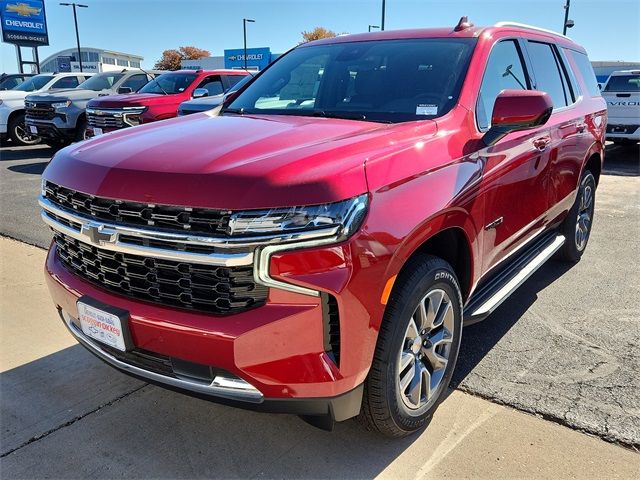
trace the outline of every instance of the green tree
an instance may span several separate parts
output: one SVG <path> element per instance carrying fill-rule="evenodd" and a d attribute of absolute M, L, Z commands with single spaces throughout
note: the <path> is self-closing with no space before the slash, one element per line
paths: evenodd
<path fill-rule="evenodd" d="M 210 52 L 206 50 L 191 46 L 183 46 L 176 49 L 171 49 L 163 51 L 162 57 L 155 63 L 155 69 L 166 70 L 177 70 L 181 68 L 181 60 L 187 60 L 198 59 L 211 56 Z"/>

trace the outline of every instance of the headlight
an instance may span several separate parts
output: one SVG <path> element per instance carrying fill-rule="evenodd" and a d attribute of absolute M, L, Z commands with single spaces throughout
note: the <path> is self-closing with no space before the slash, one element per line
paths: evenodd
<path fill-rule="evenodd" d="M 131 126 L 136 126 L 141 124 L 142 120 L 141 116 L 149 107 L 124 107 L 123 110 L 123 118 L 124 122 Z"/>
<path fill-rule="evenodd" d="M 55 102 L 51 104 L 53 108 L 57 110 L 63 108 L 65 108 L 71 105 L 71 101 L 69 100 L 62 102 Z"/>
<path fill-rule="evenodd" d="M 337 236 L 339 240 L 345 239 L 354 233 L 360 226 L 366 214 L 368 203 L 368 195 L 364 194 L 344 201 L 319 205 L 269 209 L 238 212 L 231 215 L 227 232 L 231 235 L 272 235 L 324 230 L 329 234 Z"/>

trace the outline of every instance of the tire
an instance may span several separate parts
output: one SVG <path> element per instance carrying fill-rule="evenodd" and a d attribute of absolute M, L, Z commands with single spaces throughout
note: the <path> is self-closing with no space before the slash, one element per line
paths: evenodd
<path fill-rule="evenodd" d="M 74 142 L 79 142 L 84 140 L 87 138 L 86 135 L 87 122 L 86 118 L 83 114 L 77 121 L 76 129 L 74 137 Z"/>
<path fill-rule="evenodd" d="M 581 178 L 577 196 L 573 206 L 569 211 L 559 230 L 565 237 L 565 243 L 558 252 L 557 256 L 558 260 L 574 263 L 578 262 L 585 251 L 590 235 L 594 217 L 595 198 L 596 186 L 595 177 L 589 170 L 585 170 Z"/>
<path fill-rule="evenodd" d="M 17 112 L 10 120 L 8 126 L 8 134 L 14 145 L 21 146 L 37 145 L 41 142 L 41 138 L 29 133 L 26 127 L 25 120 L 25 112 Z"/>
<path fill-rule="evenodd" d="M 417 431 L 428 424 L 434 412 L 445 397 L 454 369 L 459 350 L 462 331 L 462 297 L 458 281 L 450 265 L 442 259 L 429 255 L 420 255 L 410 260 L 399 276 L 385 311 L 371 368 L 364 386 L 363 404 L 359 419 L 367 428 L 391 437 L 402 437 Z M 424 315 L 420 315 L 420 303 L 425 306 Z M 445 356 L 447 360 L 443 367 L 441 359 Z M 423 369 L 427 371 L 428 376 L 423 375 Z M 429 383 L 431 392 L 426 389 Z"/>

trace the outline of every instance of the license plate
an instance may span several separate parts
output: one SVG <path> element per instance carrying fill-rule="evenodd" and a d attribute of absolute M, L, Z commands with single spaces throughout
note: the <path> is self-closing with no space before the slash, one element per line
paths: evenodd
<path fill-rule="evenodd" d="M 104 133 L 102 129 L 103 128 L 94 127 L 93 131 L 95 136 L 98 136 L 103 134 Z"/>
<path fill-rule="evenodd" d="M 80 325 L 84 334 L 93 339 L 122 351 L 126 351 L 125 334 L 122 323 L 121 316 L 109 312 L 78 300 L 77 306 L 79 317 Z"/>
<path fill-rule="evenodd" d="M 38 130 L 36 126 L 34 126 L 30 125 L 29 128 L 30 128 L 30 132 L 33 134 L 37 134 L 38 132 Z"/>

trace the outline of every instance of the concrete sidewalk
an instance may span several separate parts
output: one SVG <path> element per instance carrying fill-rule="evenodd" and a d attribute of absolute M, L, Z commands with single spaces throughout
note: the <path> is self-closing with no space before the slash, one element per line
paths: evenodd
<path fill-rule="evenodd" d="M 75 343 L 59 321 L 45 289 L 42 271 L 45 251 L 0 236 L 0 461 L 1 478 L 155 477 L 160 478 L 232 477 L 381 478 L 640 478 L 640 454 L 526 414 L 456 391 L 442 404 L 428 430 L 403 440 L 390 440 L 365 432 L 353 421 L 341 423 L 332 434 L 312 428 L 295 417 L 252 413 L 201 401 L 134 381 L 99 362 Z"/>

